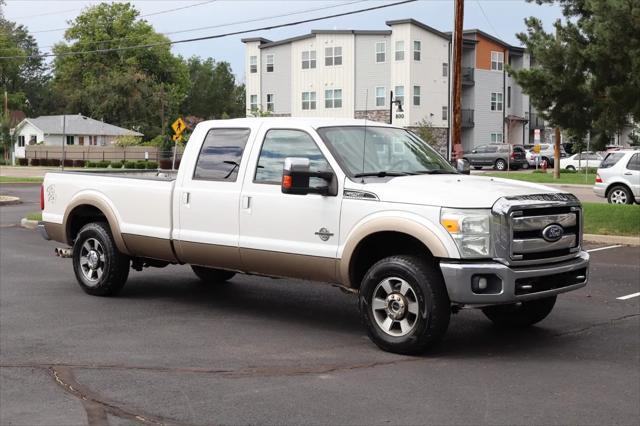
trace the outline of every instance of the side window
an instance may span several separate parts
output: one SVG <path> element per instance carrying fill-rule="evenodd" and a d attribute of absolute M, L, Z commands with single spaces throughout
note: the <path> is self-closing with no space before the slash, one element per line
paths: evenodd
<path fill-rule="evenodd" d="M 475 148 L 476 153 L 483 153 L 487 152 L 487 146 L 485 145 L 481 145 Z"/>
<path fill-rule="evenodd" d="M 206 136 L 197 159 L 193 180 L 211 180 L 232 182 L 236 182 L 239 167 L 243 152 L 250 133 L 250 129 L 211 129 Z"/>
<path fill-rule="evenodd" d="M 603 161 L 600 166 L 600 168 L 609 168 L 614 166 L 624 155 L 623 153 L 618 153 L 614 152 L 608 154 Z"/>
<path fill-rule="evenodd" d="M 640 171 L 640 154 L 637 153 L 632 156 L 627 165 L 627 169 L 631 170 Z"/>
<path fill-rule="evenodd" d="M 266 135 L 263 143 L 258 161 L 254 182 L 265 184 L 280 184 L 282 177 L 285 157 L 302 157 L 309 158 L 312 171 L 326 171 L 331 169 L 328 163 L 310 135 L 303 131 L 297 130 L 279 130 L 269 130 Z M 316 178 L 311 178 L 310 183 L 311 186 L 323 186 L 327 184 L 324 180 Z"/>
<path fill-rule="evenodd" d="M 496 145 L 487 145 L 486 148 L 485 152 L 488 153 L 494 153 L 498 151 L 498 146 Z"/>

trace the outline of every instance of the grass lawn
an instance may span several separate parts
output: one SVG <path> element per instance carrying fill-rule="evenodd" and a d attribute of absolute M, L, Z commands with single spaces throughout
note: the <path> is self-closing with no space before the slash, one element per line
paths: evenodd
<path fill-rule="evenodd" d="M 640 235 L 640 206 L 636 205 L 618 205 L 595 203 L 588 203 L 583 203 L 584 217 L 584 232 L 588 234 L 620 235 L 623 236 L 636 236 Z"/>
<path fill-rule="evenodd" d="M 33 212 L 27 214 L 26 217 L 28 220 L 41 221 L 42 219 L 42 213 L 40 212 Z"/>
<path fill-rule="evenodd" d="M 22 177 L 4 176 L 0 176 L 0 183 L 40 183 L 44 182 L 42 177 Z"/>
<path fill-rule="evenodd" d="M 510 173 L 504 172 L 483 174 L 482 176 L 488 176 L 512 179 L 544 184 L 585 184 L 585 173 L 561 173 L 560 178 L 555 180 L 553 177 L 553 171 L 549 171 L 546 173 Z M 595 181 L 595 173 L 588 173 L 586 181 L 586 185 L 593 185 Z"/>

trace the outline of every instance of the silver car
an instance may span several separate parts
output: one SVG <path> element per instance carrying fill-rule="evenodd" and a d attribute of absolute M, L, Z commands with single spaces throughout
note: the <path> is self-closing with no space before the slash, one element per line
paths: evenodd
<path fill-rule="evenodd" d="M 593 188 L 594 192 L 598 196 L 607 198 L 608 202 L 614 204 L 632 204 L 634 201 L 640 204 L 640 150 L 622 150 L 608 153 L 598 169 L 595 184 Z"/>

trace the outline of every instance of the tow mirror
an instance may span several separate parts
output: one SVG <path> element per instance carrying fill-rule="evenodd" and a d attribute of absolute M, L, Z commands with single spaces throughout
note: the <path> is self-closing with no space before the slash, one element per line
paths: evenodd
<path fill-rule="evenodd" d="M 337 181 L 333 172 L 329 171 L 310 171 L 310 158 L 296 157 L 286 157 L 284 163 L 281 187 L 282 193 L 291 194 L 304 195 L 312 193 L 327 196 L 333 196 L 337 195 Z M 311 186 L 310 182 L 312 178 L 318 178 L 325 181 L 327 185 L 319 186 Z"/>
<path fill-rule="evenodd" d="M 456 162 L 456 170 L 460 173 L 469 175 L 470 173 L 470 164 L 468 160 L 464 159 L 458 159 Z"/>

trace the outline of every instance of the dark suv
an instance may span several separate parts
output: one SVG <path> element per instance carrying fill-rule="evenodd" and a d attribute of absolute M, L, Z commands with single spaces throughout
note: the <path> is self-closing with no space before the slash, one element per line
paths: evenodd
<path fill-rule="evenodd" d="M 507 170 L 508 167 L 514 170 L 528 165 L 526 154 L 524 147 L 520 145 L 498 144 L 479 145 L 470 152 L 465 154 L 464 157 L 474 169 L 480 169 L 485 166 L 491 166 L 500 171 Z"/>

